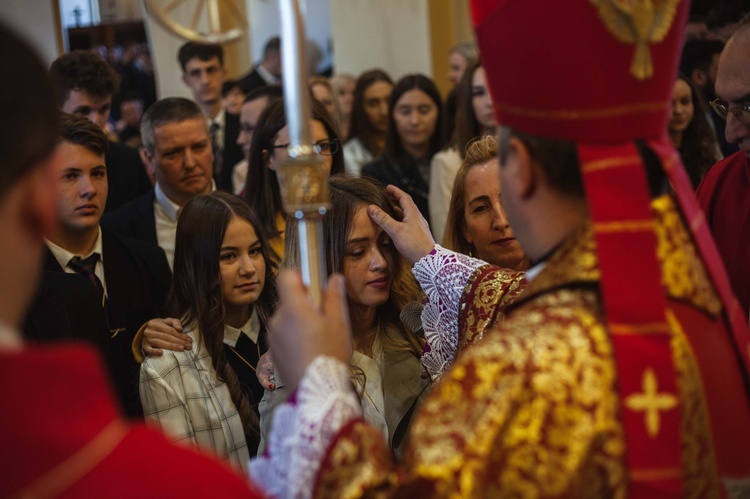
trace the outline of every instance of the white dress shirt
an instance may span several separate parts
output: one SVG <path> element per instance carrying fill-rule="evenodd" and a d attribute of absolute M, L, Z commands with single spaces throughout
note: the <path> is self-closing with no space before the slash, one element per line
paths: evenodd
<path fill-rule="evenodd" d="M 220 150 L 224 151 L 224 136 L 225 124 L 226 120 L 225 117 L 226 113 L 224 108 L 222 106 L 219 112 L 215 117 L 207 119 L 207 125 L 210 131 L 212 125 L 216 124 L 218 127 L 215 139 L 217 145 Z"/>
<path fill-rule="evenodd" d="M 63 269 L 65 273 L 76 274 L 76 271 L 67 265 L 71 260 L 76 257 L 83 259 L 87 258 L 96 253 L 100 255 L 95 267 L 95 274 L 102 284 L 104 291 L 106 297 L 107 289 L 103 263 L 104 258 L 102 246 L 102 232 L 100 227 L 97 238 L 93 250 L 86 255 L 75 254 L 57 245 L 46 239 L 45 242 L 55 258 Z"/>
<path fill-rule="evenodd" d="M 161 188 L 158 182 L 155 182 L 155 193 L 154 210 L 157 240 L 157 244 L 165 253 L 171 270 L 172 269 L 174 258 L 176 230 L 178 218 L 181 211 L 181 207 L 170 199 Z M 212 193 L 216 188 L 215 183 L 212 179 L 211 188 Z"/>

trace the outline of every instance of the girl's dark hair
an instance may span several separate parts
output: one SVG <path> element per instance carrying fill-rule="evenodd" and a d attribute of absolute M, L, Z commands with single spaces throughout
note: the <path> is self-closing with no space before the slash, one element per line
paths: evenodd
<path fill-rule="evenodd" d="M 234 218 L 244 219 L 252 225 L 260 242 L 261 250 L 265 263 L 264 285 L 257 302 L 253 305 L 263 326 L 267 326 L 277 300 L 274 260 L 270 256 L 268 242 L 258 219 L 244 201 L 230 194 L 218 191 L 209 194 L 196 196 L 189 201 L 182 210 L 177 224 L 174 261 L 174 276 L 170 293 L 168 309 L 173 317 L 180 317 L 187 324 L 195 321 L 200 332 L 202 346 L 206 348 L 218 377 L 226 383 L 233 402 L 239 413 L 246 435 L 259 436 L 259 424 L 257 416 L 242 392 L 236 373 L 226 359 L 223 348 L 225 313 L 219 268 L 221 246 L 228 226 Z"/>
<path fill-rule="evenodd" d="M 396 104 L 405 93 L 411 90 L 420 90 L 429 96 L 437 108 L 438 114 L 435 130 L 430 140 L 428 160 L 442 148 L 443 143 L 444 113 L 441 96 L 433 80 L 421 74 L 413 74 L 402 77 L 395 85 L 389 103 L 389 126 L 386 138 L 386 144 L 385 155 L 391 160 L 395 162 L 405 153 L 394 120 L 394 112 Z"/>
<path fill-rule="evenodd" d="M 462 159 L 466 158 L 466 151 L 470 142 L 487 132 L 479 122 L 474 111 L 472 83 L 474 75 L 477 69 L 481 67 L 481 63 L 477 60 L 468 65 L 457 88 L 457 107 L 454 133 L 449 145 L 457 149 Z"/>
<path fill-rule="evenodd" d="M 279 131 L 287 124 L 283 99 L 277 99 L 270 102 L 259 118 L 249 150 L 248 169 L 245 190 L 245 198 L 252 209 L 257 215 L 265 232 L 271 239 L 278 236 L 276 217 L 279 212 L 286 218 L 286 213 L 283 206 L 280 189 L 276 172 L 267 167 L 269 157 L 273 152 L 274 140 Z M 322 122 L 330 139 L 340 139 L 331 118 L 322 103 L 312 99 L 312 119 Z M 337 152 L 332 156 L 331 175 L 344 172 L 343 149 L 340 144 Z"/>
<path fill-rule="evenodd" d="M 347 244 L 355 215 L 362 208 L 372 204 L 378 206 L 392 217 L 399 218 L 384 188 L 375 180 L 365 177 L 351 177 L 340 175 L 329 177 L 329 188 L 332 207 L 324 219 L 323 226 L 323 233 L 326 246 L 326 261 L 329 272 L 343 273 Z M 381 325 L 388 325 L 396 329 L 401 333 L 400 338 L 394 340 L 383 335 L 379 339 L 385 350 L 409 350 L 421 356 L 422 345 L 419 339 L 402 324 L 399 315 L 406 303 L 420 298 L 421 294 L 408 264 L 393 247 L 394 263 L 392 284 L 388 301 L 378 309 L 378 314 Z M 300 268 L 297 220 L 290 219 L 287 225 L 284 254 L 282 266 L 289 268 Z"/>
<path fill-rule="evenodd" d="M 717 141 L 706 118 L 706 113 L 701 100 L 698 96 L 697 90 L 693 82 L 684 73 L 679 73 L 678 78 L 686 83 L 690 89 L 691 97 L 694 109 L 693 118 L 682 134 L 682 139 L 678 150 L 694 189 L 696 189 L 707 172 L 716 161 Z"/>
<path fill-rule="evenodd" d="M 367 116 L 365 108 L 365 93 L 368 88 L 375 83 L 380 82 L 385 82 L 393 86 L 393 82 L 389 75 L 380 69 L 375 69 L 362 73 L 357 80 L 355 88 L 350 127 L 348 141 L 357 138 L 365 148 L 369 152 L 375 157 L 380 156 L 383 151 L 379 150 L 374 139 L 378 132 L 375 130 Z"/>

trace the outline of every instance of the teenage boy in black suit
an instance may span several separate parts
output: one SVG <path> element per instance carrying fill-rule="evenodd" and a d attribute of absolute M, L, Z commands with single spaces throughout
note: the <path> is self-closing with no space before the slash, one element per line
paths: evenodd
<path fill-rule="evenodd" d="M 138 366 L 131 356 L 131 343 L 139 327 L 150 319 L 163 316 L 163 307 L 171 276 L 164 253 L 156 246 L 124 238 L 101 229 L 99 223 L 106 202 L 108 190 L 105 156 L 107 140 L 101 129 L 82 117 L 64 114 L 61 119 L 59 154 L 62 159 L 56 182 L 57 226 L 48 239 L 44 266 L 45 270 L 81 274 L 95 290 L 108 322 L 109 359 L 115 364 L 110 369 L 115 372 L 114 381 L 119 395 L 128 416 L 139 415 L 140 405 L 138 390 Z"/>
<path fill-rule="evenodd" d="M 223 108 L 222 88 L 227 76 L 224 60 L 223 48 L 217 44 L 187 42 L 179 49 L 178 58 L 183 72 L 182 80 L 191 89 L 194 101 L 198 104 L 206 117 L 211 136 L 214 155 L 213 174 L 219 190 L 231 191 L 232 168 L 243 158 L 242 151 L 236 141 L 240 130 L 240 122 L 239 115 L 228 112 Z"/>

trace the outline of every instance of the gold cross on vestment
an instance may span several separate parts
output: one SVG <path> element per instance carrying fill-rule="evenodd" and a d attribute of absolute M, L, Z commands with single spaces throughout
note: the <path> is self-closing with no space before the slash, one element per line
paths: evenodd
<path fill-rule="evenodd" d="M 645 424 L 647 432 L 651 438 L 657 437 L 660 429 L 660 411 L 665 411 L 676 407 L 679 399 L 673 394 L 666 392 L 659 393 L 658 388 L 657 378 L 652 368 L 646 368 L 643 374 L 642 383 L 642 388 L 643 392 L 635 393 L 625 398 L 625 406 L 634 411 L 644 411 Z"/>

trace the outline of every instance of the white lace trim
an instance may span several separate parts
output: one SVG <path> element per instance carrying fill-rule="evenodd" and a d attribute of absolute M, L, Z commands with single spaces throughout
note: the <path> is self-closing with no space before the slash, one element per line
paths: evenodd
<path fill-rule="evenodd" d="M 429 350 L 422 357 L 422 362 L 433 381 L 437 381 L 453 362 L 457 351 L 459 306 L 466 284 L 475 270 L 487 264 L 480 260 L 448 250 L 436 244 L 435 252 L 424 257 L 415 264 L 412 271 L 427 296 L 427 302 L 422 312 L 422 323 Z"/>
<path fill-rule="evenodd" d="M 305 498 L 312 496 L 316 476 L 327 449 L 342 427 L 362 414 L 361 406 L 351 387 L 349 366 L 334 358 L 321 356 L 315 359 L 308 367 L 297 391 L 296 404 L 285 403 L 276 408 L 267 448 L 267 455 L 259 457 L 249 463 L 250 478 L 270 497 Z"/>

